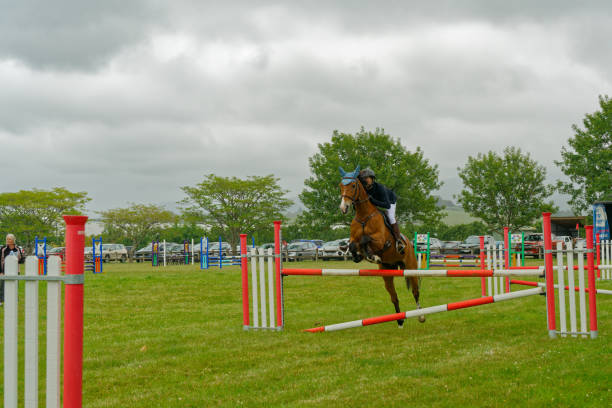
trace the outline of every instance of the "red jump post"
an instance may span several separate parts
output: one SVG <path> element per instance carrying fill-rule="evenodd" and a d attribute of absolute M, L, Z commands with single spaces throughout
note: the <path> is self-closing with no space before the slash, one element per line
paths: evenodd
<path fill-rule="evenodd" d="M 596 295 L 594 263 L 593 232 L 593 225 L 585 226 L 586 233 L 587 247 L 588 285 L 589 291 L 589 310 L 590 328 L 591 338 L 596 338 L 598 330 L 597 325 Z"/>
<path fill-rule="evenodd" d="M 243 327 L 246 331 L 250 325 L 249 304 L 248 279 L 248 267 L 246 234 L 240 234 L 241 262 L 242 291 L 243 315 Z"/>
<path fill-rule="evenodd" d="M 274 231 L 275 247 L 274 251 L 275 261 L 276 296 L 276 309 L 277 315 L 276 320 L 276 324 L 279 329 L 284 326 L 284 322 L 282 292 L 283 288 L 282 281 L 283 278 L 281 272 L 281 254 L 282 250 L 281 233 L 281 221 L 274 221 Z"/>
<path fill-rule="evenodd" d="M 546 289 L 547 311 L 549 336 L 552 338 L 556 338 L 556 322 L 554 288 L 554 275 L 553 262 L 552 245 L 550 212 L 546 212 L 542 214 L 543 218 L 544 250 L 545 248 L 545 271 Z"/>
<path fill-rule="evenodd" d="M 82 369 L 83 347 L 83 328 L 84 284 L 65 284 L 65 308 L 64 343 L 63 406 L 67 408 L 80 408 L 82 404 Z M 65 255 L 66 259 L 66 275 L 83 275 L 84 269 L 84 260 L 85 224 L 88 218 L 87 216 L 65 215 L 66 231 L 65 235 L 66 245 Z"/>
<path fill-rule="evenodd" d="M 480 264 L 481 270 L 485 270 L 485 249 L 484 236 L 479 236 L 479 240 L 480 254 L 479 252 Z M 484 298 L 487 295 L 486 290 L 486 278 L 482 276 L 481 281 L 481 294 Z"/>

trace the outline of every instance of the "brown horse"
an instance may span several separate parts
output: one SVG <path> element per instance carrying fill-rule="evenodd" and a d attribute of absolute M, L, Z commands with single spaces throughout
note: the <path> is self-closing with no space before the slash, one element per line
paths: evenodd
<path fill-rule="evenodd" d="M 351 224 L 349 249 L 355 262 L 360 262 L 365 257 L 368 261 L 378 264 L 379 269 L 417 269 L 417 263 L 414 249 L 411 243 L 407 240 L 403 255 L 396 250 L 395 240 L 392 233 L 385 225 L 383 215 L 370 201 L 365 188 L 357 177 L 359 170 L 359 165 L 354 172 L 347 173 L 341 168 L 342 180 L 340 184 L 341 196 L 340 210 L 346 214 L 351 203 L 356 212 Z M 398 298 L 394 283 L 394 278 L 390 276 L 383 276 L 385 287 L 395 308 L 396 314 L 401 312 Z M 417 309 L 420 308 L 419 299 L 419 279 L 415 277 L 406 277 L 405 279 L 408 290 L 412 289 Z M 404 319 L 398 319 L 398 327 L 403 327 Z M 425 322 L 425 316 L 420 316 L 418 321 Z"/>

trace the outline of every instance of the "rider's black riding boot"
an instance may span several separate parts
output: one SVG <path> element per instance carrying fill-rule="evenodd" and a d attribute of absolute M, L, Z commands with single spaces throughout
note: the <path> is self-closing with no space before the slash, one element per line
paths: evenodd
<path fill-rule="evenodd" d="M 403 240 L 399 230 L 399 227 L 397 223 L 391 225 L 394 237 L 396 241 L 396 248 L 397 250 L 400 254 L 404 254 L 404 250 L 406 246 Z"/>

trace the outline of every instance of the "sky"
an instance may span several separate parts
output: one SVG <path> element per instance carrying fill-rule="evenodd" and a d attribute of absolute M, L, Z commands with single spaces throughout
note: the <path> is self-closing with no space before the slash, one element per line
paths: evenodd
<path fill-rule="evenodd" d="M 179 187 L 198 184 L 210 172 L 222 176 L 275 175 L 295 200 L 309 175 L 308 158 L 318 151 L 318 144 L 328 142 L 334 130 L 348 133 L 383 128 L 411 151 L 420 146 L 430 163 L 438 165 L 443 187 L 436 193 L 449 200 L 463 188 L 456 169 L 466 164 L 467 157 L 516 145 L 546 167 L 550 183 L 564 176 L 554 162 L 560 159 L 560 149 L 573 134 L 571 124 L 581 124 L 585 114 L 598 110 L 598 95 L 612 95 L 612 3 L 557 1 L 322 2 L 182 1 L 0 1 L 0 133 L 2 178 L 0 192 L 61 186 L 73 191 L 86 191 L 92 199 L 87 208 L 92 212 L 139 203 L 163 204 L 171 209 L 185 196 Z M 557 204 L 566 207 L 562 197 Z"/>

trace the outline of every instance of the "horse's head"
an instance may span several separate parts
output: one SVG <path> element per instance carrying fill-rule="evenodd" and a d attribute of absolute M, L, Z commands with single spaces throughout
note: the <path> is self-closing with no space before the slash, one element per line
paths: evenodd
<path fill-rule="evenodd" d="M 357 177 L 361 166 L 357 166 L 353 172 L 345 172 L 341 167 L 339 168 L 342 178 L 342 179 L 339 185 L 341 193 L 341 200 L 339 208 L 343 214 L 346 214 L 350 205 L 357 201 L 359 197 L 361 184 Z"/>

